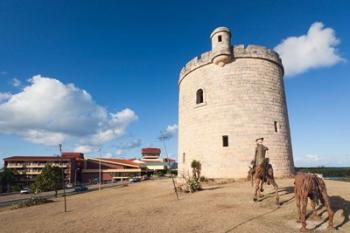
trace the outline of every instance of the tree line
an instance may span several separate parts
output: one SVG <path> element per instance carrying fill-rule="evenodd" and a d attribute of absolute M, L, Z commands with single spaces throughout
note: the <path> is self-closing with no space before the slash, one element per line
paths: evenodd
<path fill-rule="evenodd" d="M 295 168 L 297 172 L 300 171 L 322 174 L 325 177 L 350 177 L 350 167 L 297 167 L 299 168 Z"/>

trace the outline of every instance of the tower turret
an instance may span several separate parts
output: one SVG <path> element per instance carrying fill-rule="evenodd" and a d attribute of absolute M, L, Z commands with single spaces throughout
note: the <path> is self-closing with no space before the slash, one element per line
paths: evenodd
<path fill-rule="evenodd" d="M 223 66 L 228 63 L 232 60 L 232 53 L 231 38 L 231 34 L 230 30 L 226 27 L 218 27 L 210 34 L 212 49 L 213 56 L 212 58 L 212 62 L 216 64 L 216 65 Z"/>

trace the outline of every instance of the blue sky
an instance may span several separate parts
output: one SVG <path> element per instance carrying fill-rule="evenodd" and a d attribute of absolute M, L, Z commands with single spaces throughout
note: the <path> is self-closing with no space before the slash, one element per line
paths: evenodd
<path fill-rule="evenodd" d="M 347 1 L 295 1 L 222 1 L 220 3 L 199 1 L 131 1 L 120 3 L 113 1 L 10 1 L 2 0 L 0 7 L 0 156 L 36 154 L 47 155 L 57 153 L 57 144 L 62 141 L 65 150 L 84 149 L 94 155 L 101 144 L 103 155 L 117 157 L 139 157 L 141 147 L 150 146 L 161 147 L 158 138 L 162 130 L 168 137 L 166 143 L 169 154 L 176 157 L 177 92 L 177 82 L 180 69 L 191 58 L 210 49 L 209 36 L 211 31 L 218 26 L 227 26 L 232 30 L 232 44 L 257 44 L 272 48 L 278 46 L 290 64 L 290 76 L 285 77 L 285 82 L 295 162 L 297 166 L 306 165 L 350 166 L 350 153 L 347 147 L 350 136 L 349 81 L 350 34 L 348 9 L 350 5 Z M 307 53 L 291 54 L 291 51 L 306 51 L 310 44 L 316 48 Z M 311 26 L 317 32 L 308 34 Z M 20 117 L 12 117 L 14 112 Z M 57 99 L 58 94 L 65 98 Z"/>

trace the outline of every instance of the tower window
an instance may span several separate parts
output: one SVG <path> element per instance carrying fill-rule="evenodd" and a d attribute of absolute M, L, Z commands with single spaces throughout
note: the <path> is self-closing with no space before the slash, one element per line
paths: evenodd
<path fill-rule="evenodd" d="M 183 153 L 182 162 L 185 163 L 185 159 L 186 155 L 187 154 Z"/>
<path fill-rule="evenodd" d="M 227 135 L 224 135 L 223 137 L 222 135 L 223 147 L 228 147 L 229 145 L 229 140 Z"/>
<path fill-rule="evenodd" d="M 218 37 L 218 42 L 222 42 L 222 36 L 220 34 Z"/>
<path fill-rule="evenodd" d="M 279 126 L 278 128 L 279 125 L 277 121 L 274 121 L 274 128 L 275 132 L 278 132 L 279 130 Z"/>
<path fill-rule="evenodd" d="M 199 104 L 204 102 L 203 94 L 203 90 L 202 89 L 198 89 L 200 90 L 197 90 L 196 97 L 196 104 Z"/>

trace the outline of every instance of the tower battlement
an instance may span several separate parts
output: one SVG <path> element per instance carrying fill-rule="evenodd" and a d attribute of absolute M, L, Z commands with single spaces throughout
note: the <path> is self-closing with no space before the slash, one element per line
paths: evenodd
<path fill-rule="evenodd" d="M 283 67 L 282 62 L 278 54 L 274 51 L 265 47 L 257 45 L 249 45 L 245 48 L 243 44 L 237 45 L 232 48 L 232 54 L 233 58 L 232 61 L 233 63 L 236 59 L 245 58 L 251 58 L 262 59 L 267 60 L 276 64 L 280 66 L 283 71 Z M 207 51 L 195 57 L 185 64 L 185 66 L 181 69 L 179 83 L 180 83 L 183 78 L 188 74 L 194 70 L 206 65 L 211 64 L 213 59 L 214 55 L 212 51 Z"/>

